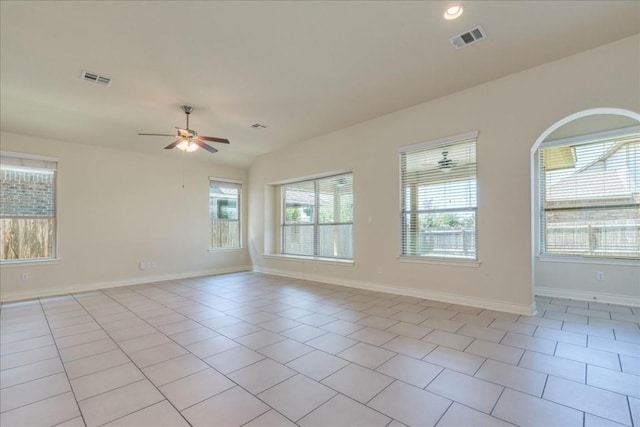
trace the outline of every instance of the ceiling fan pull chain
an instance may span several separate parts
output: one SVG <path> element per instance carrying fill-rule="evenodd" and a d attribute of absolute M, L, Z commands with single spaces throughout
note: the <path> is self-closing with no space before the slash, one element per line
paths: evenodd
<path fill-rule="evenodd" d="M 182 151 L 182 162 L 181 160 L 182 166 L 182 187 L 184 190 L 185 184 L 185 174 L 184 163 L 184 159 L 185 151 Z"/>

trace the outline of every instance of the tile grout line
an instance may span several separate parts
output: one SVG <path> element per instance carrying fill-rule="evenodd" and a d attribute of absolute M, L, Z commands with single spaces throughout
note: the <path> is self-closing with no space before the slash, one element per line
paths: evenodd
<path fill-rule="evenodd" d="M 132 293 L 135 293 L 139 295 L 149 301 L 165 307 L 167 307 L 171 310 L 181 315 L 183 315 L 182 312 L 178 311 L 180 308 L 175 309 L 171 306 L 164 305 L 163 303 L 159 303 L 155 300 L 144 294 L 142 294 L 136 291 L 132 291 Z M 189 301 L 192 301 L 193 294 L 189 296 L 186 297 L 184 296 L 185 295 L 172 293 L 172 295 L 176 295 L 181 298 L 183 298 Z M 257 326 L 261 324 L 262 323 L 257 323 L 247 322 L 244 318 L 240 318 L 238 319 L 242 319 L 238 321 L 243 321 L 251 324 L 263 329 L 265 329 L 260 326 Z M 123 304 L 118 301 L 116 303 L 123 307 L 130 312 L 135 313 L 127 306 L 123 306 Z M 201 291 L 202 290 L 195 286 L 189 286 L 192 290 L 193 288 L 194 293 Z M 545 380 L 545 384 L 543 387 L 543 395 L 544 393 L 544 389 L 546 388 L 546 384 L 548 380 L 550 375 L 548 374 L 546 374 L 547 376 Z M 161 331 L 159 332 L 164 336 L 168 337 L 168 339 L 175 342 L 173 338 L 172 337 L 165 334 Z M 251 298 L 252 301 L 256 300 L 260 298 L 260 294 L 258 294 Z M 151 285 L 162 291 L 167 291 L 167 290 L 162 288 L 162 287 L 154 285 Z M 619 352 L 618 355 L 618 365 L 621 366 L 621 356 Z M 261 306 L 256 306 L 256 309 L 258 312 L 261 311 L 260 307 L 264 307 L 266 305 L 264 304 Z M 477 372 L 483 366 L 487 359 L 485 359 L 478 370 L 475 371 Z M 563 330 L 564 323 L 564 319 L 562 322 L 561 320 L 561 329 L 559 330 Z M 523 354 L 520 359 L 520 361 L 521 361 L 524 354 L 524 351 L 530 351 L 526 349 L 520 349 L 522 350 L 523 350 Z M 225 312 L 225 316 L 229 316 L 231 317 L 238 318 L 235 316 L 230 314 L 226 314 Z M 616 330 L 615 328 L 610 328 L 613 330 L 614 336 L 614 340 L 616 336 L 615 334 Z M 216 333 L 218 333 L 216 329 L 213 329 L 209 327 L 206 327 L 211 330 L 212 330 Z M 559 343 L 560 342 L 556 341 L 556 346 L 555 344 L 556 351 Z M 205 307 L 210 307 L 208 308 L 216 310 L 215 308 L 205 305 Z M 279 313 L 279 311 L 272 311 L 274 312 L 270 312 L 270 313 L 274 314 L 275 313 Z M 190 319 L 191 321 L 195 321 L 188 316 L 190 315 L 186 315 L 186 317 Z M 316 349 L 319 351 L 322 351 L 323 353 L 327 353 L 320 349 Z M 432 351 L 437 348 L 440 346 L 437 346 L 433 348 Z M 465 326 L 463 325 L 459 327 L 458 330 L 463 327 Z M 271 331 L 277 334 L 282 331 L 275 332 L 273 331 Z M 382 348 L 382 346 L 380 345 L 375 347 Z M 322 326 L 326 326 L 327 325 L 323 325 L 319 328 L 324 329 Z M 183 344 L 176 343 L 180 346 L 185 347 L 181 345 Z M 372 369 L 365 367 L 365 369 L 368 369 L 373 371 Z M 201 324 L 197 321 L 194 322 L 204 326 Z M 555 352 L 554 350 L 554 355 L 551 356 L 553 357 L 557 357 L 555 356 Z M 363 310 L 363 308 L 360 308 L 356 310 Z M 627 395 L 627 402 L 629 402 L 629 399 Z M 588 323 L 591 319 L 587 318 Z M 229 310 L 235 310 L 237 309 L 233 308 Z M 393 338 L 389 339 L 391 340 L 397 338 L 395 337 Z M 493 319 L 492 323 L 497 319 Z M 234 300 L 230 300 L 228 301 L 232 301 L 236 302 Z M 298 357 L 302 357 L 305 355 L 302 355 Z M 304 376 L 304 374 L 300 373 L 298 374 L 300 374 Z M 584 417 L 584 410 L 583 412 L 583 419 Z M 138 313 L 133 314 L 136 315 L 138 318 L 137 314 Z M 345 351 L 347 349 L 345 349 L 341 351 Z M 504 391 L 504 385 L 503 387 L 503 393 Z M 374 305 L 371 307 L 375 307 L 375 305 Z M 332 323 L 334 322 L 330 322 L 328 324 Z M 261 349 L 258 349 L 258 353 L 259 351 Z M 201 360 L 203 359 L 198 358 L 200 357 L 197 358 Z M 350 361 L 349 361 L 351 363 L 355 363 Z M 265 304 L 268 305 L 272 305 L 270 304 Z M 514 348 L 519 348 L 520 347 L 516 347 Z M 329 288 L 327 287 L 327 289 L 331 289 Z M 345 303 L 345 305 L 347 304 L 349 303 Z M 426 310 L 426 308 L 422 310 Z M 325 313 L 321 313 L 319 314 L 323 314 Z M 365 317 L 365 319 L 367 318 L 369 317 Z M 379 328 L 375 328 L 373 329 L 377 329 Z M 590 347 L 586 347 L 584 348 L 588 348 Z M 293 359 L 291 360 L 295 360 L 297 359 Z M 283 364 L 281 365 L 285 365 L 287 364 Z M 607 389 L 603 389 L 601 390 L 605 390 Z M 266 311 L 264 312 L 268 312 L 269 311 Z M 332 317 L 331 315 L 328 316 Z M 142 319 L 145 320 L 146 322 L 146 319 Z M 153 328 L 156 329 L 157 331 L 157 328 Z M 356 343 L 357 344 L 352 344 L 354 345 L 358 344 Z M 273 303 L 271 304 L 276 304 L 274 303 Z M 566 307 L 565 310 L 567 310 Z M 224 312 L 225 311 L 221 312 L 224 313 Z M 318 312 L 317 312 L 315 313 L 320 313 Z M 296 340 L 295 340 L 293 341 L 298 341 Z M 417 359 L 415 360 L 420 360 L 418 359 Z M 570 359 L 569 359 L 567 360 L 572 360 Z M 606 391 L 611 391 L 609 390 L 608 390 Z M 400 303 L 402 302 L 401 300 Z M 534 332 L 535 334 L 535 329 Z M 504 340 L 504 335 L 503 338 Z M 287 362 L 288 363 L 291 361 Z"/>
<path fill-rule="evenodd" d="M 94 316 L 87 310 L 89 314 L 94 320 L 109 337 L 114 343 L 118 348 L 140 372 L 145 378 L 138 381 L 127 384 L 121 386 L 104 392 L 105 393 L 142 381 L 148 381 L 160 394 L 180 415 L 191 427 L 192 425 L 173 404 L 162 392 L 148 377 L 144 371 L 140 368 L 138 366 L 120 346 L 117 341 L 113 338 L 109 332 L 103 329 L 100 324 L 96 321 Z M 72 298 L 86 310 L 86 307 L 72 294 Z M 115 301 L 114 299 L 100 291 L 99 291 L 102 295 Z M 130 413 L 126 415 L 129 415 L 139 411 L 140 409 Z M 96 395 L 88 398 L 92 398 L 99 395 L 104 393 L 100 393 Z M 110 420 L 106 422 L 110 422 L 114 420 Z M 84 414 L 83 419 L 84 421 Z"/>
<path fill-rule="evenodd" d="M 629 419 L 631 420 L 631 425 L 635 427 L 637 427 L 639 423 L 638 424 L 638 420 L 635 420 L 633 416 L 633 412 L 631 409 L 631 401 L 629 396 L 627 394 L 626 398 L 629 415 Z"/>
<path fill-rule="evenodd" d="M 4 414 L 12 411 L 18 409 L 46 400 L 66 394 L 71 392 L 71 390 L 67 390 L 47 397 L 32 401 L 32 402 L 24 404 L 8 410 L 3 411 L 2 414 Z M 53 374 L 34 380 L 31 380 L 35 381 L 39 380 L 43 378 L 47 378 L 56 375 L 65 374 L 62 371 L 57 373 Z M 23 383 L 19 385 L 26 384 L 32 381 L 27 382 Z"/>
<path fill-rule="evenodd" d="M 264 403 L 266 406 L 278 412 L 275 408 L 273 408 L 266 402 L 265 402 L 261 399 L 255 394 L 251 392 L 241 385 L 226 375 L 220 372 L 207 363 L 201 358 L 193 353 L 188 349 L 186 347 L 180 346 L 182 347 L 190 353 L 192 354 L 198 359 L 204 362 L 204 363 L 209 367 L 204 369 L 210 369 L 209 368 L 213 369 L 217 372 L 222 375 L 234 384 L 236 384 L 233 386 L 238 387 L 242 389 L 246 392 L 250 394 L 250 395 Z M 191 424 L 182 413 L 181 411 L 176 408 L 173 404 L 162 392 L 153 382 L 149 380 L 153 385 L 165 398 L 180 414 L 187 422 L 188 422 L 190 426 Z M 183 411 L 188 409 L 213 397 L 225 392 L 234 387 L 232 387 L 229 388 L 224 390 L 217 393 L 212 396 L 210 396 L 203 400 L 187 407 L 183 409 Z M 267 389 L 263 391 L 261 391 L 261 393 L 285 381 L 286 381 L 296 375 L 296 374 L 293 375 L 289 377 L 288 377 L 282 381 L 278 382 L 278 383 L 273 385 Z M 175 379 L 177 380 L 171 381 L 174 382 L 180 380 L 199 372 L 203 372 L 204 368 L 203 370 L 193 373 L 181 378 Z M 130 310 L 133 314 L 134 314 L 139 318 L 138 314 L 137 313 Z M 160 331 L 158 332 L 161 333 L 169 338 L 171 338 L 170 337 Z M 253 363 L 246 366 L 250 366 L 259 362 L 255 362 Z M 146 373 L 145 375 L 143 371 L 142 373 L 146 378 Z M 266 357 L 270 360 L 273 360 L 268 357 Z M 240 343 L 239 343 L 239 345 L 244 345 Z M 275 363 L 280 363 L 276 361 L 275 361 Z M 161 302 L 160 304 L 164 306 Z M 299 374 L 297 371 L 293 370 Z M 146 323 L 146 319 L 141 319 L 145 320 Z M 310 379 L 314 381 L 316 380 Z M 265 413 L 267 412 L 269 411 L 265 411 Z M 256 350 L 251 349 L 254 351 Z M 280 414 L 283 415 L 284 417 L 284 414 Z M 147 298 L 146 295 L 145 298 Z M 200 322 L 195 322 L 198 323 Z M 239 368 L 242 369 L 244 368 Z M 171 383 L 166 383 L 169 384 Z"/>
<path fill-rule="evenodd" d="M 39 349 L 52 345 L 55 345 L 50 343 L 44 345 L 32 348 L 26 350 L 18 351 L 12 353 L 2 354 L 0 357 L 3 357 L 20 353 L 27 351 Z M 51 336 L 53 343 L 55 343 L 55 341 L 52 335 L 48 335 Z M 35 337 L 38 338 L 42 338 L 40 337 Z M 3 346 L 6 345 L 8 344 L 4 344 Z"/>
<path fill-rule="evenodd" d="M 101 427 L 105 425 L 109 424 L 122 419 L 139 412 L 161 403 L 167 399 L 165 399 L 158 402 L 153 403 L 143 407 L 133 412 L 126 414 L 122 416 L 108 421 L 102 424 L 97 425 L 96 427 Z M 188 422 L 187 420 L 187 424 L 190 426 L 193 426 Z M 140 382 L 145 380 L 141 380 L 137 382 Z M 130 384 L 134 384 L 136 383 L 132 383 Z"/>
<path fill-rule="evenodd" d="M 58 347 L 54 337 L 53 336 L 53 331 L 51 331 L 51 327 L 49 323 L 48 316 L 40 298 L 38 300 L 48 326 L 51 332 L 53 341 L 55 346 L 58 353 L 58 356 L 68 383 L 69 384 L 69 388 L 74 398 L 76 407 L 84 424 L 86 425 L 86 420 L 84 419 L 84 415 L 81 410 L 79 404 L 76 394 L 71 384 L 68 373 L 65 366 L 60 353 L 60 349 Z"/>
<path fill-rule="evenodd" d="M 98 373 L 103 372 L 107 370 L 123 366 L 132 362 L 123 362 L 116 365 L 105 368 L 99 369 L 95 371 L 77 376 L 72 379 L 70 377 L 70 381 L 79 379 L 80 378 L 86 377 L 86 376 Z M 110 351 L 106 351 L 108 352 L 97 354 L 99 355 L 104 354 L 110 352 Z M 94 356 L 90 356 L 86 358 L 93 357 Z M 116 350 L 111 350 L 111 351 L 115 351 Z M 76 360 L 80 360 L 82 359 L 78 359 Z"/>
<path fill-rule="evenodd" d="M 434 424 L 434 426 L 437 426 L 438 422 L 439 423 L 449 410 L 456 402 L 456 401 L 452 399 L 447 399 L 451 401 L 451 402 L 447 407 L 443 413 L 438 418 Z"/>
<path fill-rule="evenodd" d="M 50 357 L 49 357 L 39 360 L 29 362 L 19 365 L 8 368 L 2 369 L 1 372 L 11 371 L 10 370 L 23 368 L 28 366 L 31 365 L 44 362 L 55 358 L 59 358 L 59 355 L 55 355 Z M 8 388 L 13 386 L 9 386 L 7 387 L 0 387 L 0 389 Z M 22 352 L 16 352 L 18 353 L 14 353 L 11 355 L 15 355 L 21 353 Z M 44 346 L 46 347 L 41 347 L 38 349 L 43 349 L 49 346 Z M 51 346 L 55 347 L 55 345 L 51 343 Z M 56 354 L 57 352 L 57 347 L 56 349 Z M 27 382 L 31 381 L 30 379 L 29 381 L 25 381 Z M 21 384 L 23 383 L 18 383 Z"/>
<path fill-rule="evenodd" d="M 502 396 L 507 388 L 508 387 L 502 386 L 502 390 L 501 390 L 499 395 L 494 404 L 488 414 L 495 417 L 495 415 L 493 415 L 493 413 L 498 404 L 498 403 L 502 397 Z M 497 416 L 496 418 L 498 418 Z"/>

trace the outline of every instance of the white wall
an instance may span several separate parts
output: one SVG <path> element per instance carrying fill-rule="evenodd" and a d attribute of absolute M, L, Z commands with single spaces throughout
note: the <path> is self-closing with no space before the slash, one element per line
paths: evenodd
<path fill-rule="evenodd" d="M 57 183 L 58 262 L 45 264 L 2 265 L 0 269 L 0 299 L 4 301 L 119 285 L 248 269 L 250 263 L 245 239 L 244 250 L 209 253 L 209 176 L 243 180 L 247 189 L 246 170 L 222 167 L 185 157 L 185 187 L 182 189 L 182 165 L 178 152 L 161 152 L 156 156 L 94 147 L 7 133 L 1 133 L 2 150 L 55 157 L 59 159 Z M 139 271 L 138 261 L 156 261 L 156 269 Z M 26 271 L 30 279 L 24 282 L 21 277 Z"/>
<path fill-rule="evenodd" d="M 250 169 L 249 247 L 254 270 L 383 290 L 529 314 L 533 310 L 532 283 L 530 149 L 540 134 L 559 119 L 581 110 L 599 107 L 615 107 L 638 111 L 640 107 L 640 36 L 626 39 L 429 102 L 303 142 L 257 159 Z M 478 130 L 478 245 L 480 266 L 475 268 L 452 265 L 401 262 L 398 258 L 400 242 L 398 147 L 457 134 Z M 264 241 L 272 238 L 273 221 L 265 210 L 267 184 L 337 170 L 352 170 L 354 175 L 354 264 L 350 266 L 266 257 Z M 632 267 L 631 274 L 611 274 L 607 292 L 632 296 L 639 267 Z M 563 276 L 570 281 L 557 284 L 570 289 L 580 285 L 582 264 L 570 267 L 577 273 Z"/>
<path fill-rule="evenodd" d="M 542 261 L 538 258 L 534 262 L 535 266 L 536 288 L 537 293 L 541 295 L 608 302 L 626 305 L 640 305 L 640 266 L 638 262 L 616 263 L 608 263 L 586 262 L 582 263 L 574 262 Z M 604 273 L 604 281 L 597 280 L 598 271 Z"/>

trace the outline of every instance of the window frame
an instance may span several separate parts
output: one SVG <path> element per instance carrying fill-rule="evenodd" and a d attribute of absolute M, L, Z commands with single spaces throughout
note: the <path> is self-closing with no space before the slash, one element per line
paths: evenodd
<path fill-rule="evenodd" d="M 296 180 L 284 182 L 279 185 L 280 192 L 279 197 L 279 245 L 277 257 L 305 260 L 310 260 L 339 263 L 353 263 L 354 258 L 353 253 L 353 245 L 354 241 L 353 236 L 354 212 L 353 193 L 353 171 L 345 171 Z M 350 222 L 320 222 L 319 207 L 320 209 L 319 196 L 320 198 L 319 183 L 321 181 L 342 176 L 349 176 L 351 179 L 351 196 L 352 200 L 351 215 L 352 217 Z M 313 192 L 314 205 L 313 222 L 308 224 L 287 224 L 285 219 L 286 211 L 285 187 L 289 185 L 305 183 L 310 183 L 311 181 L 314 186 L 314 194 Z M 330 226 L 333 225 L 351 225 L 351 257 L 335 257 L 323 255 L 318 255 L 318 239 L 320 226 Z M 285 228 L 292 225 L 312 227 L 313 244 L 312 242 L 313 255 L 285 253 Z"/>
<path fill-rule="evenodd" d="M 54 264 L 60 262 L 59 253 L 59 235 L 58 231 L 59 227 L 58 210 L 58 172 L 60 162 L 58 158 L 33 154 L 0 150 L 0 158 L 12 158 L 24 161 L 37 163 L 41 162 L 44 166 L 24 166 L 24 169 L 52 169 L 53 181 L 52 187 L 53 191 L 52 203 L 53 203 L 52 215 L 53 229 L 53 241 L 51 247 L 52 254 L 50 257 L 34 258 L 0 259 L 0 265 L 7 267 L 25 265 Z M 1 235 L 0 239 L 4 239 Z M 47 167 L 52 165 L 54 167 Z"/>
<path fill-rule="evenodd" d="M 637 264 L 639 257 L 601 256 L 595 255 L 567 254 L 549 253 L 545 251 L 546 243 L 546 222 L 542 218 L 545 213 L 545 204 L 543 199 L 546 193 L 544 186 L 545 179 L 542 175 L 544 170 L 541 164 L 542 152 L 545 149 L 575 145 L 587 145 L 610 139 L 622 139 L 640 133 L 640 126 L 630 126 L 623 128 L 605 131 L 541 142 L 536 149 L 533 158 L 533 174 L 534 226 L 535 255 L 540 261 L 549 262 L 569 262 L 617 265 Z"/>
<path fill-rule="evenodd" d="M 243 248 L 243 195 L 243 183 L 241 180 L 237 180 L 225 178 L 209 177 L 209 246 L 208 251 L 211 252 L 231 251 L 242 250 Z M 229 188 L 238 189 L 238 194 L 236 198 L 237 202 L 237 208 L 238 220 L 225 220 L 228 221 L 237 222 L 238 226 L 238 246 L 214 246 L 214 219 L 212 216 L 211 189 L 215 184 L 219 184 L 215 186 L 224 188 L 226 184 Z M 219 220 L 219 218 L 214 218 Z"/>
<path fill-rule="evenodd" d="M 399 192 L 399 220 L 398 245 L 399 251 L 398 260 L 402 262 L 451 265 L 451 266 L 474 267 L 480 266 L 479 247 L 478 240 L 478 214 L 479 210 L 478 205 L 478 167 L 477 156 L 478 130 L 469 132 L 421 142 L 398 148 L 398 160 L 399 180 L 398 184 Z M 475 169 L 475 197 L 476 201 L 475 208 L 432 210 L 442 212 L 447 211 L 454 212 L 467 211 L 475 213 L 474 230 L 475 245 L 473 258 L 460 256 L 405 254 L 405 215 L 409 212 L 417 212 L 417 215 L 424 210 L 407 210 L 404 208 L 405 198 L 404 194 L 405 190 L 405 178 L 402 165 L 403 161 L 403 155 L 413 151 L 427 149 L 442 149 L 473 138 L 476 152 Z"/>

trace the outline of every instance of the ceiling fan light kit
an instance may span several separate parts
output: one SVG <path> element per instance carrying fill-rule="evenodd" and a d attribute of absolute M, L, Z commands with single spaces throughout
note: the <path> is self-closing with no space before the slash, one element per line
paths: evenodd
<path fill-rule="evenodd" d="M 202 148 L 212 153 L 216 153 L 218 150 L 208 145 L 205 141 L 215 142 L 229 144 L 229 140 L 222 138 L 200 136 L 196 131 L 189 129 L 189 116 L 193 110 L 193 107 L 189 106 L 181 106 L 182 109 L 186 116 L 186 127 L 182 128 L 176 127 L 177 132 L 175 136 L 177 138 L 177 139 L 164 148 L 169 149 L 177 148 L 185 152 L 191 152 L 195 151 L 199 148 Z M 140 133 L 137 135 L 146 136 L 174 136 L 170 134 L 162 134 Z"/>
<path fill-rule="evenodd" d="M 187 152 L 191 152 L 195 151 L 199 148 L 198 145 L 192 142 L 185 139 L 184 139 L 175 147 L 183 151 Z"/>

